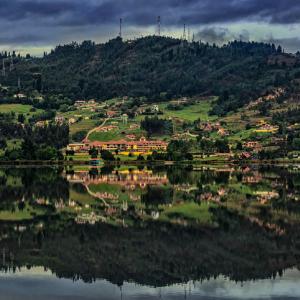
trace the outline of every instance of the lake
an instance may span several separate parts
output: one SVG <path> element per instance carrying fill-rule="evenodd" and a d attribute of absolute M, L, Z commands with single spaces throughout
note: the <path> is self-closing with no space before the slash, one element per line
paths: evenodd
<path fill-rule="evenodd" d="M 300 169 L 296 166 L 291 167 L 247 166 L 156 166 L 148 167 L 108 166 L 102 167 L 68 166 L 70 167 L 0 168 L 0 300 L 5 299 L 146 299 L 300 299 L 300 293 L 300 192 Z"/>

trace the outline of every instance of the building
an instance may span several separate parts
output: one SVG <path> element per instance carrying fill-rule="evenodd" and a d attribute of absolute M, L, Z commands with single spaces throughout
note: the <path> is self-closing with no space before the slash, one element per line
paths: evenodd
<path fill-rule="evenodd" d="M 49 123 L 49 121 L 45 120 L 47 121 L 39 121 L 35 123 L 35 126 L 38 127 L 44 127 L 48 125 Z"/>
<path fill-rule="evenodd" d="M 117 151 L 122 152 L 135 152 L 146 153 L 154 151 L 166 151 L 168 144 L 167 142 L 157 140 L 153 141 L 146 140 L 143 136 L 140 140 L 136 141 L 125 141 L 127 140 L 109 141 L 104 142 L 102 141 L 98 141 L 89 143 L 75 144 L 69 144 L 67 148 L 69 150 L 73 150 L 76 152 L 85 152 L 92 148 L 95 148 L 99 150 Z"/>
<path fill-rule="evenodd" d="M 260 133 L 276 133 L 279 129 L 279 127 L 278 126 L 274 126 L 269 124 L 264 124 L 266 125 L 263 125 L 259 128 L 255 130 L 255 132 Z"/>
<path fill-rule="evenodd" d="M 69 125 L 75 124 L 77 121 L 75 118 L 70 118 L 68 121 Z"/>
<path fill-rule="evenodd" d="M 65 122 L 65 118 L 62 116 L 56 116 L 55 119 L 55 123 L 59 124 L 63 124 Z"/>
<path fill-rule="evenodd" d="M 80 107 L 85 105 L 86 103 L 86 101 L 82 100 L 79 100 L 75 101 L 75 107 Z"/>
<path fill-rule="evenodd" d="M 87 151 L 89 148 L 87 144 L 83 143 L 73 143 L 75 144 L 70 144 L 67 146 L 67 150 L 71 151 L 80 152 Z"/>
<path fill-rule="evenodd" d="M 24 94 L 20 93 L 16 94 L 13 96 L 15 99 L 24 99 L 28 97 Z"/>
<path fill-rule="evenodd" d="M 107 111 L 106 114 L 107 117 L 110 118 L 116 117 L 118 114 L 118 112 L 116 111 Z"/>

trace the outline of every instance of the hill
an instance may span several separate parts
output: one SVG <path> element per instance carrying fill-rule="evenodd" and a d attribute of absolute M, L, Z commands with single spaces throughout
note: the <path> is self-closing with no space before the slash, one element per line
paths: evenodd
<path fill-rule="evenodd" d="M 120 38 L 113 39 L 106 43 L 97 45 L 90 41 L 86 41 L 81 44 L 75 43 L 57 47 L 49 54 L 41 58 L 14 58 L 15 70 L 9 73 L 2 83 L 11 86 L 16 86 L 20 76 L 22 81 L 22 88 L 33 89 L 42 89 L 45 94 L 62 94 L 74 100 L 84 98 L 94 98 L 101 100 L 124 96 L 135 97 L 142 97 L 150 102 L 163 101 L 174 97 L 204 95 L 213 95 L 221 96 L 213 111 L 220 115 L 233 110 L 279 86 L 284 87 L 292 87 L 293 80 L 300 77 L 300 62 L 299 57 L 282 53 L 281 47 L 276 48 L 275 45 L 261 43 L 233 41 L 221 47 L 197 42 L 190 43 L 176 39 L 165 37 L 150 36 L 131 41 L 124 41 Z"/>

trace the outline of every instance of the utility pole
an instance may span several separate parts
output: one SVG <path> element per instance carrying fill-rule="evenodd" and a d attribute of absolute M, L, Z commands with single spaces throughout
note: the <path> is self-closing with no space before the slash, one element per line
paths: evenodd
<path fill-rule="evenodd" d="M 2 63 L 3 67 L 2 65 L 2 76 L 4 76 L 5 78 L 6 74 L 5 65 L 5 60 L 3 57 Z"/>
<path fill-rule="evenodd" d="M 13 58 L 11 55 L 10 62 L 10 72 L 13 70 L 14 66 Z"/>
<path fill-rule="evenodd" d="M 161 36 L 161 18 L 159 15 L 157 19 L 157 24 L 158 36 Z"/>
<path fill-rule="evenodd" d="M 19 76 L 18 78 L 18 88 L 20 91 L 21 87 L 21 80 Z"/>

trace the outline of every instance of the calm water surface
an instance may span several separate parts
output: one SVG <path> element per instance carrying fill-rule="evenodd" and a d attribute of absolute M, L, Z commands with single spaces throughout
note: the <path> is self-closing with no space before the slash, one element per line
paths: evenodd
<path fill-rule="evenodd" d="M 300 273 L 298 269 L 300 257 L 300 172 L 296 166 L 292 168 L 248 167 L 197 168 L 193 167 L 120 167 L 99 168 L 75 167 L 66 169 L 54 168 L 0 168 L 0 299 L 188 299 L 300 299 Z"/>

